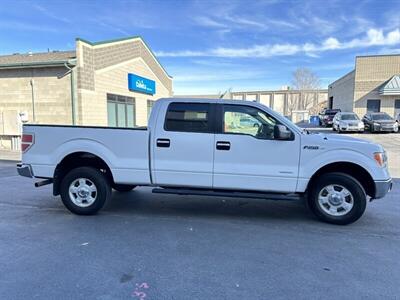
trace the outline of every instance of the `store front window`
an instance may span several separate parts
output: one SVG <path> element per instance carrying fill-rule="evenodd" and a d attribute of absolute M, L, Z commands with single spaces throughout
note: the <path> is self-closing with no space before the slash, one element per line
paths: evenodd
<path fill-rule="evenodd" d="M 133 127 L 136 125 L 135 118 L 135 98 L 126 96 L 111 94 L 107 94 L 107 104 L 108 122 L 108 126 L 113 127 Z"/>
<path fill-rule="evenodd" d="M 152 109 L 155 101 L 151 100 L 147 100 L 147 120 L 149 120 L 151 112 Z"/>

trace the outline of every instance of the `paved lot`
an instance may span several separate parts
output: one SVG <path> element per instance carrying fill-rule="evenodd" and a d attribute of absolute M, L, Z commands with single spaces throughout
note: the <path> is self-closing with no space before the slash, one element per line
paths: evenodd
<path fill-rule="evenodd" d="M 369 203 L 366 213 L 362 219 L 350 226 L 334 226 L 315 221 L 300 202 L 281 202 L 241 199 L 213 199 L 206 197 L 154 195 L 146 188 L 140 188 L 125 195 L 114 193 L 110 205 L 98 215 L 91 217 L 79 217 L 66 212 L 58 197 L 51 196 L 51 186 L 34 189 L 32 180 L 16 176 L 13 164 L 0 162 L 0 299 L 174 299 L 350 299 L 366 297 L 371 299 L 396 298 L 400 295 L 400 180 L 396 180 L 393 192 L 384 199 Z"/>

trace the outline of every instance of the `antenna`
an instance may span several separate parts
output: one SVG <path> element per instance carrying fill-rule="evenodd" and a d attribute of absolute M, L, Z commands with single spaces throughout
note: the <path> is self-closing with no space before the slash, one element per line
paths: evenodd
<path fill-rule="evenodd" d="M 224 93 L 219 96 L 219 99 L 223 99 L 226 94 L 229 93 L 230 94 L 232 90 L 232 88 L 228 88 L 230 89 L 227 89 Z"/>

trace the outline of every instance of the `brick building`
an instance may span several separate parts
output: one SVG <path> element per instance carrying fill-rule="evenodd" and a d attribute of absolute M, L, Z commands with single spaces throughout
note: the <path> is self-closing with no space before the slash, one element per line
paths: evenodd
<path fill-rule="evenodd" d="M 172 93 L 172 79 L 167 73 L 149 48 L 139 36 L 123 39 L 93 43 L 82 39 L 76 39 L 76 48 L 72 51 L 63 51 L 40 53 L 17 54 L 0 56 L 0 147 L 10 147 L 13 138 L 17 137 L 20 131 L 20 122 L 26 122 L 44 124 L 67 124 L 129 127 L 137 125 L 141 126 L 147 124 L 148 115 L 155 100 L 164 97 L 170 97 Z"/>
<path fill-rule="evenodd" d="M 378 111 L 387 112 L 390 116 L 395 116 L 400 113 L 400 55 L 376 55 L 372 56 L 357 56 L 355 62 L 355 69 L 329 85 L 328 91 L 329 103 L 330 107 L 335 108 L 339 108 L 343 111 L 353 111 L 361 117 L 368 111 Z"/>

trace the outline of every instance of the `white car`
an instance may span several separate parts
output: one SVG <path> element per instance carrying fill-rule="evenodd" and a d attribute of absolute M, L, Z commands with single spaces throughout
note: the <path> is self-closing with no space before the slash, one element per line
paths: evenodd
<path fill-rule="evenodd" d="M 355 113 L 351 112 L 340 112 L 335 115 L 335 116 L 333 120 L 333 124 L 332 126 L 334 131 L 341 132 L 347 131 L 358 132 L 363 132 L 364 130 L 364 124 Z"/>
<path fill-rule="evenodd" d="M 36 186 L 53 183 L 53 195 L 60 195 L 64 204 L 71 212 L 82 215 L 96 214 L 111 197 L 112 188 L 121 192 L 127 192 L 138 186 L 152 186 L 154 193 L 163 193 L 290 200 L 305 198 L 311 211 L 321 220 L 337 224 L 349 224 L 360 218 L 366 208 L 368 198 L 375 199 L 384 197 L 393 185 L 388 169 L 385 150 L 380 145 L 346 136 L 313 134 L 299 128 L 283 116 L 260 103 L 234 100 L 180 99 L 169 98 L 157 100 L 153 107 L 147 128 L 124 128 L 46 125 L 24 125 L 22 140 L 22 162 L 17 166 L 19 175 L 43 179 Z M 254 122 L 242 122 L 243 118 L 249 119 Z"/>

